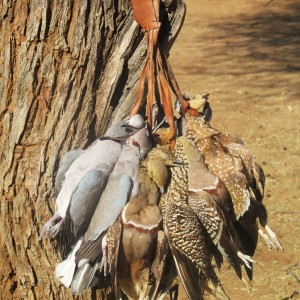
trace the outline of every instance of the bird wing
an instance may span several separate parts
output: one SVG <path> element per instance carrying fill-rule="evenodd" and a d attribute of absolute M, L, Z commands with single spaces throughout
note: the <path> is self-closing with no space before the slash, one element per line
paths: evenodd
<path fill-rule="evenodd" d="M 249 151 L 243 144 L 231 142 L 226 142 L 222 141 L 224 146 L 228 151 L 230 155 L 239 159 L 243 164 L 242 170 L 246 177 L 249 185 L 253 191 L 256 200 L 261 201 L 263 197 L 264 191 L 265 182 L 265 178 L 263 170 L 259 164 L 256 161 Z"/>
<path fill-rule="evenodd" d="M 170 242 L 170 247 L 176 267 L 177 271 L 182 283 L 187 295 L 188 295 L 189 299 L 202 300 L 204 299 L 203 296 L 202 288 L 200 283 L 198 271 L 194 264 L 183 254 L 178 250 Z"/>
<path fill-rule="evenodd" d="M 154 284 L 149 292 L 149 299 L 153 300 L 158 298 L 157 297 L 162 291 L 159 290 L 164 273 L 165 275 L 166 262 L 169 251 L 168 243 L 167 238 L 165 234 L 161 229 L 158 233 L 157 238 L 157 243 L 156 256 L 152 264 L 151 268 L 151 272 L 153 273 L 155 280 L 155 284 Z"/>
<path fill-rule="evenodd" d="M 56 196 L 58 195 L 61 189 L 63 182 L 65 178 L 65 174 L 70 167 L 73 162 L 82 154 L 83 154 L 84 150 L 73 150 L 66 152 L 61 159 L 59 163 L 59 167 L 55 178 L 55 192 Z"/>
<path fill-rule="evenodd" d="M 96 170 L 94 169 L 87 172 L 86 174 L 81 180 L 71 198 L 71 200 L 68 208 L 66 214 L 65 222 L 60 235 L 60 243 L 64 258 L 64 253 L 68 252 L 68 248 L 78 240 L 86 231 L 89 225 L 91 219 L 94 213 L 96 207 L 100 199 L 102 193 L 106 185 L 108 177 L 107 173 L 100 170 Z"/>
<path fill-rule="evenodd" d="M 232 265 L 236 272 L 241 279 L 241 273 L 240 260 L 237 254 L 238 251 L 235 245 L 227 226 L 227 222 L 230 222 L 229 218 L 226 222 L 226 220 L 223 212 L 219 206 L 210 195 L 203 191 L 191 195 L 188 199 L 188 204 L 193 210 L 197 216 L 200 222 L 209 236 L 212 241 L 224 258 Z M 218 259 L 218 255 L 216 256 L 214 252 L 216 261 L 221 264 L 222 260 Z"/>
<path fill-rule="evenodd" d="M 204 191 L 200 191 L 189 196 L 188 201 L 189 205 L 197 216 L 201 223 L 204 227 L 215 245 L 217 245 L 219 242 L 222 234 L 224 222 L 223 221 L 223 216 L 222 212 L 213 199 Z"/>
<path fill-rule="evenodd" d="M 85 263 L 83 264 L 78 267 L 76 271 L 72 280 L 71 287 L 72 293 L 78 295 L 82 294 L 86 289 L 90 287 L 93 280 L 96 272 L 99 266 L 98 262 L 93 263 L 95 264 Z"/>
<path fill-rule="evenodd" d="M 98 204 L 96 208 L 88 228 L 85 234 L 84 239 L 81 246 L 76 255 L 76 262 L 84 258 L 95 259 L 99 254 L 99 247 L 101 250 L 101 240 L 103 236 L 107 230 L 115 221 L 118 217 L 125 205 L 129 197 L 132 185 L 132 180 L 128 175 L 124 174 L 113 174 L 113 172 L 110 176 L 104 191 Z"/>

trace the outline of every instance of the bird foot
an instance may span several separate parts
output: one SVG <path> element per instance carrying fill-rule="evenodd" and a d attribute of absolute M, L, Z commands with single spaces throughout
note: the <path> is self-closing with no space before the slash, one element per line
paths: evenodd
<path fill-rule="evenodd" d="M 39 239 L 40 241 L 44 233 L 46 237 L 54 238 L 58 233 L 64 221 L 64 218 L 62 218 L 58 215 L 55 215 L 49 219 L 45 224 L 43 227 L 39 236 Z M 55 223 L 58 219 L 59 221 L 59 222 L 55 224 Z"/>
<path fill-rule="evenodd" d="M 108 266 L 107 249 L 107 236 L 105 235 L 102 240 L 102 251 L 103 255 L 102 259 L 98 268 L 100 272 L 101 272 L 103 268 L 103 271 L 104 275 L 106 278 Z"/>
<path fill-rule="evenodd" d="M 263 238 L 265 241 L 269 249 L 284 250 L 283 246 L 282 245 L 278 240 L 276 234 L 272 231 L 268 225 L 266 225 L 265 228 L 267 232 L 266 234 L 263 230 L 259 229 L 258 232 Z"/>
<path fill-rule="evenodd" d="M 249 263 L 249 262 L 254 263 L 256 262 L 251 258 L 253 257 L 246 255 L 239 251 L 237 253 L 240 259 L 242 260 L 246 267 L 250 269 L 250 270 L 252 269 Z"/>
<path fill-rule="evenodd" d="M 56 236 L 59 232 L 64 222 L 64 218 L 63 217 L 60 221 L 50 228 L 49 233 L 48 232 L 49 237 L 53 238 L 56 237 Z"/>

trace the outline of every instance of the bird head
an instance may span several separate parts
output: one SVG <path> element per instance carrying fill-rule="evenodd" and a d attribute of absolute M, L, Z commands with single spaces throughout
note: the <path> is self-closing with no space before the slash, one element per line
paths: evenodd
<path fill-rule="evenodd" d="M 138 151 L 141 158 L 144 158 L 152 147 L 152 145 L 148 130 L 147 128 L 143 128 L 139 130 L 134 134 L 128 138 L 126 143 L 137 150 Z"/>
<path fill-rule="evenodd" d="M 100 137 L 100 139 L 111 139 L 119 141 L 126 141 L 128 137 L 132 136 L 133 135 L 138 131 L 146 126 L 145 120 L 144 119 L 141 115 L 137 114 L 135 116 L 129 117 L 126 118 L 121 121 L 112 124 L 108 129 L 104 135 L 104 136 Z"/>
<path fill-rule="evenodd" d="M 165 166 L 175 166 L 176 164 L 173 153 L 170 148 L 169 145 L 164 145 L 166 146 L 159 146 L 152 149 L 148 154 L 148 160 L 154 160 L 162 162 Z"/>
<path fill-rule="evenodd" d="M 155 138 L 158 145 L 162 146 L 170 144 L 170 142 L 173 138 L 174 137 L 174 133 L 169 129 L 171 128 L 160 128 L 158 129 L 157 129 L 154 135 Z"/>
<path fill-rule="evenodd" d="M 142 129 L 146 124 L 143 116 L 139 114 L 137 114 L 128 118 L 122 126 L 123 127 L 125 127 L 137 129 Z"/>
<path fill-rule="evenodd" d="M 200 113 L 200 117 L 204 119 L 204 120 L 208 122 L 211 120 L 212 116 L 212 111 L 209 104 L 208 99 L 209 94 L 203 94 L 201 95 L 197 95 L 193 96 L 190 100 L 186 95 L 185 97 L 188 101 L 190 105 L 190 107 L 194 109 Z M 181 105 L 179 100 L 176 100 L 175 103 L 175 110 L 179 113 L 181 110 Z"/>
<path fill-rule="evenodd" d="M 160 189 L 161 193 L 164 193 L 166 184 L 167 184 L 169 177 L 169 173 L 167 167 L 171 167 L 176 166 L 176 162 L 174 161 L 174 157 L 172 151 L 171 151 L 169 146 L 158 146 L 160 147 L 153 148 L 148 154 L 147 159 L 145 164 L 149 175 Z"/>

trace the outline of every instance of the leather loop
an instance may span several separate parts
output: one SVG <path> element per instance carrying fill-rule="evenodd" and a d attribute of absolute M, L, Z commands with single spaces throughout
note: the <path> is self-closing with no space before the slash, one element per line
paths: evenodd
<path fill-rule="evenodd" d="M 144 31 L 148 31 L 161 28 L 160 27 L 159 16 L 159 8 L 160 4 L 159 0 L 131 0 L 134 17 L 137 23 L 141 26 Z"/>

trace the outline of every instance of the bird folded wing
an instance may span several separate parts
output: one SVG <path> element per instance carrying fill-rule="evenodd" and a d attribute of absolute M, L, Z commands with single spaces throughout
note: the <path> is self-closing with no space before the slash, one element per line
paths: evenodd
<path fill-rule="evenodd" d="M 188 295 L 189 299 L 198 300 L 203 300 L 203 293 L 199 278 L 199 274 L 197 269 L 195 265 L 183 254 L 178 250 L 171 244 L 170 243 L 170 248 L 172 252 L 177 271 L 182 283 L 187 295 Z"/>
<path fill-rule="evenodd" d="M 73 162 L 82 154 L 84 153 L 84 150 L 73 150 L 66 152 L 61 159 L 59 163 L 59 168 L 56 175 L 55 180 L 55 190 L 56 196 L 58 195 L 60 191 L 65 178 L 65 174 L 68 170 Z"/>

